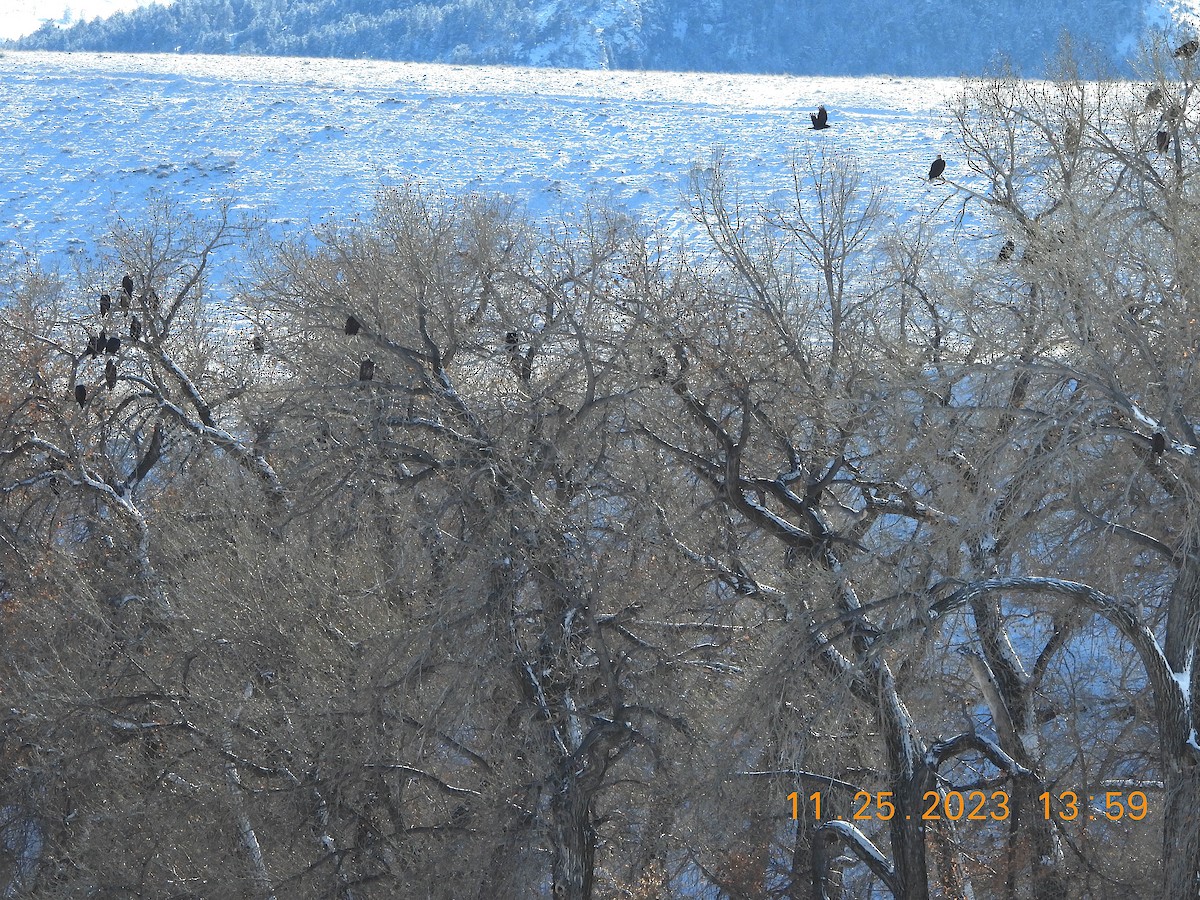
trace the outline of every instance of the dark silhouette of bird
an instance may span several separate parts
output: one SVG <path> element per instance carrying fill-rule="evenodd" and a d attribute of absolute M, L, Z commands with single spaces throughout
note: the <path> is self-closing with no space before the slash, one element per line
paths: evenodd
<path fill-rule="evenodd" d="M 1151 453 L 1155 456 L 1160 456 L 1164 454 L 1166 449 L 1166 439 L 1164 433 L 1160 431 L 1155 431 L 1151 438 Z"/>
<path fill-rule="evenodd" d="M 1179 46 L 1173 51 L 1172 56 L 1178 58 L 1191 59 L 1200 49 L 1200 43 L 1196 39 L 1192 39 Z"/>
<path fill-rule="evenodd" d="M 108 337 L 104 350 L 107 355 L 116 355 L 119 351 L 121 344 L 121 339 L 117 336 Z"/>
<path fill-rule="evenodd" d="M 83 384 L 77 384 L 74 389 L 74 398 L 81 408 L 85 405 L 87 398 L 87 387 Z"/>
<path fill-rule="evenodd" d="M 122 280 L 122 291 L 132 299 L 134 285 L 133 280 L 130 274 L 126 274 Z"/>
<path fill-rule="evenodd" d="M 115 387 L 117 380 L 117 368 L 115 360 L 111 359 L 107 361 L 105 368 L 105 382 L 108 390 L 112 391 Z"/>
<path fill-rule="evenodd" d="M 931 181 L 942 179 L 946 164 L 940 153 L 931 165 L 929 172 L 928 180 Z"/>
<path fill-rule="evenodd" d="M 1168 131 L 1164 129 L 1165 130 L 1159 130 L 1156 135 L 1156 146 L 1158 153 L 1163 154 L 1169 149 L 1170 143 L 1170 136 Z"/>
<path fill-rule="evenodd" d="M 260 333 L 256 333 L 253 338 L 252 343 L 252 347 L 255 352 L 260 354 L 265 352 L 265 341 L 263 335 Z"/>
<path fill-rule="evenodd" d="M 350 314 L 346 319 L 344 327 L 344 331 L 347 336 L 353 336 L 359 333 L 361 325 L 354 315 Z"/>
<path fill-rule="evenodd" d="M 511 331 L 505 334 L 505 349 L 509 356 L 510 364 L 515 374 L 524 381 L 529 381 L 532 374 L 532 356 L 530 351 L 523 356 L 520 352 L 519 337 L 517 332 Z"/>
<path fill-rule="evenodd" d="M 375 370 L 375 362 L 368 357 L 364 357 L 360 363 L 359 376 L 359 382 L 373 381 Z"/>
<path fill-rule="evenodd" d="M 1145 109 L 1150 110 L 1156 108 L 1162 100 L 1163 94 L 1161 89 L 1156 87 L 1148 91 L 1145 101 Z"/>
<path fill-rule="evenodd" d="M 87 346 L 85 352 L 85 354 L 94 358 L 98 357 L 97 344 L 97 337 L 89 335 Z"/>
<path fill-rule="evenodd" d="M 997 259 L 1002 262 L 1011 260 L 1012 256 L 1015 251 L 1015 243 L 1012 239 L 1008 239 L 999 252 Z"/>
<path fill-rule="evenodd" d="M 107 317 L 111 309 L 111 296 L 107 293 L 102 293 L 100 296 L 99 303 L 100 315 L 103 317 Z"/>
<path fill-rule="evenodd" d="M 828 114 L 825 106 L 820 105 L 816 114 L 810 114 L 810 118 L 813 130 L 820 130 L 828 128 Z"/>
<path fill-rule="evenodd" d="M 132 299 L 130 294 L 122 290 L 119 296 L 119 302 L 123 315 L 128 316 Z"/>
<path fill-rule="evenodd" d="M 130 321 L 129 334 L 130 339 L 135 342 L 139 340 L 142 330 L 142 326 L 139 318 L 135 315 Z"/>
<path fill-rule="evenodd" d="M 1064 133 L 1064 140 L 1065 146 L 1069 153 L 1076 153 L 1079 149 L 1081 137 L 1080 131 L 1078 127 L 1075 123 L 1067 123 Z"/>
<path fill-rule="evenodd" d="M 658 380 L 665 380 L 668 373 L 668 366 L 666 358 L 660 353 L 655 353 L 654 360 L 648 376 Z"/>
<path fill-rule="evenodd" d="M 101 354 L 106 352 L 107 344 L 107 337 L 106 332 L 102 329 L 97 336 L 93 354 L 93 358 L 94 358 Z"/>

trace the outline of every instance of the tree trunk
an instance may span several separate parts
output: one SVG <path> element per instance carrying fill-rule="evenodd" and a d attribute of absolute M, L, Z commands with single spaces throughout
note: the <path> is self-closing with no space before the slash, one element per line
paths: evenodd
<path fill-rule="evenodd" d="M 1172 672 L 1190 677 L 1187 683 L 1178 685 L 1187 695 L 1158 704 L 1160 740 L 1165 787 L 1163 877 L 1162 897 L 1166 900 L 1196 896 L 1200 882 L 1200 762 L 1193 709 L 1200 680 L 1200 668 L 1195 659 L 1200 639 L 1200 565 L 1196 561 L 1196 550 L 1189 541 L 1184 547 L 1179 574 L 1172 589 L 1168 614 L 1165 657 Z"/>
<path fill-rule="evenodd" d="M 568 771 L 561 781 L 551 804 L 551 839 L 554 850 L 553 869 L 553 896 L 562 900 L 591 900 L 596 836 L 591 824 L 591 803 L 593 791 L 585 787 L 574 771 Z"/>
<path fill-rule="evenodd" d="M 1168 772 L 1166 779 L 1166 803 L 1163 811 L 1164 833 L 1164 877 L 1161 897 L 1166 900 L 1197 896 L 1200 885 L 1200 767 L 1193 763 L 1174 772 Z"/>
<path fill-rule="evenodd" d="M 915 765 L 910 772 L 905 772 L 900 761 L 893 761 L 893 770 L 898 774 L 894 784 L 896 813 L 891 823 L 891 839 L 893 863 L 897 884 L 896 900 L 930 900 L 925 839 L 925 824 L 921 816 L 925 791 L 934 790 L 933 770 L 923 764 Z"/>

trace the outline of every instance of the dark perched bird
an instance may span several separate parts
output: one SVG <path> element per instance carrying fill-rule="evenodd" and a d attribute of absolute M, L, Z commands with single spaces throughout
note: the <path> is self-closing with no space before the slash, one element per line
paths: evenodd
<path fill-rule="evenodd" d="M 1156 87 L 1148 91 L 1145 101 L 1145 109 L 1150 110 L 1156 108 L 1162 100 L 1163 95 L 1161 89 Z"/>
<path fill-rule="evenodd" d="M 99 303 L 100 315 L 103 317 L 107 317 L 111 309 L 111 296 L 107 293 L 102 293 L 100 296 Z"/>
<path fill-rule="evenodd" d="M 1172 56 L 1178 58 L 1191 59 L 1200 49 L 1200 43 L 1196 39 L 1192 39 L 1179 46 L 1173 51 Z"/>
<path fill-rule="evenodd" d="M 128 316 L 132 299 L 130 294 L 122 290 L 119 297 L 119 302 L 123 315 Z"/>
<path fill-rule="evenodd" d="M 119 351 L 121 343 L 121 339 L 116 336 L 108 337 L 104 350 L 107 355 L 116 355 Z"/>
<path fill-rule="evenodd" d="M 1075 153 L 1079 150 L 1080 142 L 1080 129 L 1073 123 L 1067 123 L 1064 133 L 1064 144 L 1069 153 Z"/>
<path fill-rule="evenodd" d="M 942 179 L 946 164 L 940 153 L 931 165 L 929 172 L 928 179 L 930 181 Z"/>
<path fill-rule="evenodd" d="M 108 391 L 114 390 L 117 380 L 117 368 L 115 360 L 111 359 L 107 361 L 105 368 L 105 381 Z"/>
<path fill-rule="evenodd" d="M 998 261 L 1009 261 L 1015 251 L 1015 243 L 1012 239 L 1008 239 L 999 252 L 998 257 Z"/>
<path fill-rule="evenodd" d="M 134 285 L 133 280 L 130 274 L 126 274 L 122 280 L 122 289 L 125 294 L 132 298 Z"/>
<path fill-rule="evenodd" d="M 1178 104 L 1172 104 L 1164 114 L 1165 121 L 1171 124 L 1176 124 L 1182 120 L 1183 112 L 1182 107 Z"/>
<path fill-rule="evenodd" d="M 519 337 L 517 332 L 510 331 L 505 334 L 505 349 L 509 356 L 510 365 L 515 373 L 524 381 L 528 381 L 532 374 L 532 358 L 530 353 L 523 355 L 520 352 Z"/>
<path fill-rule="evenodd" d="M 360 382 L 365 382 L 373 380 L 375 371 L 375 363 L 368 357 L 364 357 L 360 363 L 359 378 Z"/>
<path fill-rule="evenodd" d="M 95 358 L 98 356 L 97 345 L 97 340 L 95 336 L 89 336 L 85 354 Z"/>
<path fill-rule="evenodd" d="M 101 354 L 106 352 L 107 344 L 107 336 L 105 331 L 102 329 L 96 339 L 93 355 L 94 358 Z"/>
<path fill-rule="evenodd" d="M 85 405 L 87 398 L 87 387 L 83 384 L 77 384 L 74 389 L 74 398 L 81 408 Z"/>
<path fill-rule="evenodd" d="M 1151 451 L 1153 456 L 1160 456 L 1165 452 L 1166 446 L 1166 438 L 1162 431 L 1155 431 L 1151 438 Z"/>
<path fill-rule="evenodd" d="M 812 122 L 812 129 L 816 130 L 820 130 L 828 128 L 828 114 L 826 109 L 823 105 L 818 108 L 817 114 L 810 114 L 810 119 Z"/>
<path fill-rule="evenodd" d="M 354 315 L 350 314 L 346 319 L 344 327 L 344 331 L 347 336 L 353 336 L 359 333 L 361 325 Z"/>
<path fill-rule="evenodd" d="M 140 338 L 142 326 L 139 318 L 135 315 L 130 321 L 129 334 L 130 339 L 136 342 Z"/>
<path fill-rule="evenodd" d="M 1157 131 L 1156 140 L 1156 145 L 1157 151 L 1161 154 L 1168 151 L 1170 144 L 1170 134 L 1166 129 Z"/>
<path fill-rule="evenodd" d="M 654 357 L 654 361 L 648 375 L 656 380 L 662 380 L 666 379 L 668 372 L 668 366 L 666 358 L 660 353 L 656 353 Z"/>
<path fill-rule="evenodd" d="M 256 333 L 252 341 L 252 347 L 255 352 L 260 354 L 265 352 L 265 341 L 263 335 L 260 333 Z"/>

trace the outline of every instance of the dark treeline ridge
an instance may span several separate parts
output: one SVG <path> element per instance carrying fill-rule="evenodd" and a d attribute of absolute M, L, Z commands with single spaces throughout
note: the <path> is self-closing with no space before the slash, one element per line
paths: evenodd
<path fill-rule="evenodd" d="M 169 6 L 155 5 L 62 29 L 50 24 L 12 45 L 23 49 L 300 55 L 435 62 L 835 75 L 957 76 L 982 72 L 1000 53 L 1026 75 L 1041 75 L 1062 34 L 1069 31 L 1081 45 L 1092 46 L 1120 72 L 1130 40 L 1145 31 L 1143 5 L 1129 0 L 1074 0 L 1053 4 L 1019 0 L 931 5 L 883 3 L 873 0 L 820 0 L 804 4 L 765 0 L 653 1 L 634 3 L 599 0 L 565 4 L 552 0 L 439 0 L 432 2 L 365 0 L 177 0 Z"/>
<path fill-rule="evenodd" d="M 13 898 L 566 898 L 787 900 L 1185 897 L 1200 878 L 1200 667 L 1200 241 L 1200 150 L 1191 55 L 1151 48 L 1146 83 L 965 81 L 944 155 L 970 183 L 939 173 L 926 188 L 985 227 L 950 229 L 892 209 L 852 156 L 797 155 L 792 196 L 754 204 L 721 154 L 692 174 L 693 243 L 675 250 L 626 214 L 598 205 L 555 223 L 531 221 L 511 197 L 429 194 L 413 183 L 382 191 L 373 216 L 297 234 L 268 248 L 224 207 L 198 214 L 163 200 L 123 211 L 96 262 L 67 276 L 7 266 L 0 334 L 0 893 Z M 210 300 L 213 255 L 239 253 L 252 274 L 219 310 Z"/>

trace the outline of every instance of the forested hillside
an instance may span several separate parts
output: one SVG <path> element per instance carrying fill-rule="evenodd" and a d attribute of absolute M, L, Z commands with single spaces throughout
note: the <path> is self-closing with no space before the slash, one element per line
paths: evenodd
<path fill-rule="evenodd" d="M 1027 74 L 1039 74 L 1065 30 L 1119 67 L 1147 26 L 1146 5 L 1138 0 L 1071 0 L 1059 4 L 1019 0 L 902 4 L 869 0 L 704 0 L 588 0 L 579 4 L 548 0 L 443 0 L 436 2 L 365 0 L 177 0 L 169 6 L 152 6 L 63 30 L 49 25 L 17 43 L 20 48 L 130 52 L 163 51 L 362 57 L 416 61 L 839 75 L 956 75 L 981 72 L 1001 52 Z"/>
<path fill-rule="evenodd" d="M 1200 878 L 1200 380 L 1200 142 L 1194 57 L 1157 47 L 1146 82 L 971 80 L 953 105 L 954 152 L 981 181 L 944 180 L 928 186 L 988 228 L 950 229 L 890 204 L 853 156 L 821 145 L 797 155 L 787 193 L 743 192 L 727 155 L 690 172 L 689 208 L 698 236 L 683 247 L 600 203 L 562 221 L 532 220 L 511 197 L 431 192 L 413 181 L 381 191 L 374 216 L 335 221 L 270 242 L 227 204 L 153 202 L 120 210 L 100 257 L 67 271 L 23 260 L 0 269 L 7 304 L 0 325 L 0 893 L 7 897 L 342 898 L 721 900 L 1184 898 Z M 254 276 L 215 292 L 214 254 L 236 248 Z"/>

